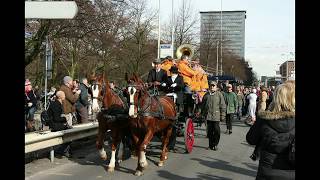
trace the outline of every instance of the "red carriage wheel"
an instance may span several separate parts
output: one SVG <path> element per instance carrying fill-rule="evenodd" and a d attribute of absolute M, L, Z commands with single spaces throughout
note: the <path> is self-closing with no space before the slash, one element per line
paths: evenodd
<path fill-rule="evenodd" d="M 186 121 L 185 127 L 184 130 L 184 135 L 185 145 L 187 153 L 191 153 L 193 148 L 194 140 L 194 129 L 193 122 L 191 118 L 188 118 Z"/>

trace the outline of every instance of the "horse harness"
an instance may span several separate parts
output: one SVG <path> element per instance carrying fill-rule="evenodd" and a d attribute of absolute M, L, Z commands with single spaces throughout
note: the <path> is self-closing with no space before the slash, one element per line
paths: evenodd
<path fill-rule="evenodd" d="M 160 102 L 159 97 L 155 95 L 153 96 L 150 95 L 149 92 L 147 92 L 148 96 L 148 102 L 145 108 L 141 107 L 141 100 L 140 103 L 139 102 L 137 106 L 138 108 L 138 115 L 144 117 L 153 117 L 157 118 L 161 120 L 166 119 L 173 121 L 174 121 L 178 118 L 174 117 L 169 117 L 164 115 L 164 112 L 163 107 Z M 155 112 L 151 110 L 152 100 L 152 98 L 154 98 L 157 104 L 158 108 L 158 112 Z"/>

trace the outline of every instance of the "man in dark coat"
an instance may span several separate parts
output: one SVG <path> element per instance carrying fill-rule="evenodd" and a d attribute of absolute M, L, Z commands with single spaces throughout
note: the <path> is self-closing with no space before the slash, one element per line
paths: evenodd
<path fill-rule="evenodd" d="M 161 69 L 161 61 L 160 59 L 156 59 L 154 62 L 153 60 L 154 68 L 149 71 L 147 82 L 150 87 L 150 91 L 151 90 L 155 91 L 156 87 L 161 94 L 163 94 L 162 92 L 164 91 L 166 86 L 167 74 L 165 70 Z"/>
<path fill-rule="evenodd" d="M 220 121 L 224 121 L 226 114 L 226 107 L 225 100 L 223 95 L 217 88 L 217 83 L 213 81 L 212 80 L 209 87 L 209 91 L 204 95 L 202 103 L 201 114 L 204 117 L 207 122 L 207 126 L 208 130 L 207 135 L 209 139 L 209 147 L 206 149 L 216 150 L 214 151 L 218 150 L 218 145 L 220 138 Z"/>
<path fill-rule="evenodd" d="M 88 83 L 87 78 L 82 78 L 80 83 L 79 88 L 81 91 L 81 92 L 78 99 L 76 103 L 76 109 L 80 117 L 81 124 L 82 123 L 87 123 L 88 121 L 88 103 L 89 105 L 88 98 L 88 87 L 89 87 Z"/>
<path fill-rule="evenodd" d="M 291 144 L 295 138 L 295 98 L 294 85 L 290 84 L 282 84 L 284 85 L 279 85 L 275 91 L 275 95 L 274 100 L 271 104 L 270 110 L 258 112 L 257 120 L 256 121 L 247 133 L 246 138 L 247 142 L 251 145 L 258 145 L 260 150 L 260 157 L 258 170 L 256 180 L 262 180 L 266 179 L 271 180 L 273 179 L 278 180 L 291 180 L 295 179 L 295 167 L 294 162 L 290 161 L 289 155 Z"/>
<path fill-rule="evenodd" d="M 166 83 L 167 89 L 167 93 L 175 93 L 177 97 L 176 101 L 177 109 L 178 112 L 182 112 L 183 111 L 179 109 L 182 108 L 183 102 L 183 98 L 184 84 L 183 77 L 179 75 L 178 69 L 176 66 L 172 66 L 169 71 L 170 71 L 171 76 L 168 77 Z M 172 135 L 171 135 L 169 140 L 168 149 L 173 151 L 175 152 L 176 150 L 174 149 L 176 141 L 176 136 L 177 136 L 176 132 L 176 128 L 177 127 L 173 126 Z"/>
<path fill-rule="evenodd" d="M 56 96 L 56 100 L 51 102 L 50 105 L 48 109 L 48 115 L 50 118 L 49 123 L 49 127 L 53 133 L 54 132 L 68 129 L 70 128 L 67 122 L 67 120 L 64 113 L 63 108 L 62 102 L 65 100 L 65 93 L 62 91 L 57 91 Z M 67 143 L 65 143 L 57 147 L 55 151 L 57 153 L 56 154 L 68 157 L 72 157 L 71 156 L 70 146 L 71 142 Z"/>

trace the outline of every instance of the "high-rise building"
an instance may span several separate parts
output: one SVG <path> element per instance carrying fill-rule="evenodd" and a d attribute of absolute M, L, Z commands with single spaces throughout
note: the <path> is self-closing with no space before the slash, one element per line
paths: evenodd
<path fill-rule="evenodd" d="M 201 16 L 201 25 L 200 42 L 200 46 L 204 48 L 209 44 L 211 44 L 213 51 L 215 47 L 220 46 L 217 42 L 221 43 L 220 42 L 221 36 L 220 36 L 222 31 L 222 49 L 223 55 L 232 53 L 232 54 L 237 56 L 239 59 L 243 59 L 245 56 L 245 27 L 246 11 L 208 11 L 206 12 L 200 12 Z M 205 56 L 206 52 L 202 50 L 199 54 Z M 222 20 L 222 26 L 220 25 Z M 219 57 L 220 55 L 220 49 L 219 51 Z"/>
<path fill-rule="evenodd" d="M 283 79 L 284 80 L 294 79 L 295 77 L 295 61 L 291 60 L 290 60 L 288 61 L 287 61 L 282 64 L 281 64 L 280 68 L 280 72 L 281 76 Z"/>

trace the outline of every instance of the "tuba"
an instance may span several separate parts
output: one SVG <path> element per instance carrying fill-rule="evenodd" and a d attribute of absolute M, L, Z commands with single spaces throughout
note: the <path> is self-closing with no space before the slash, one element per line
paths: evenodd
<path fill-rule="evenodd" d="M 188 44 L 183 44 L 179 46 L 176 52 L 176 55 L 178 59 L 180 59 L 182 55 L 187 55 L 189 58 L 190 60 L 194 54 L 194 51 L 192 45 Z"/>

